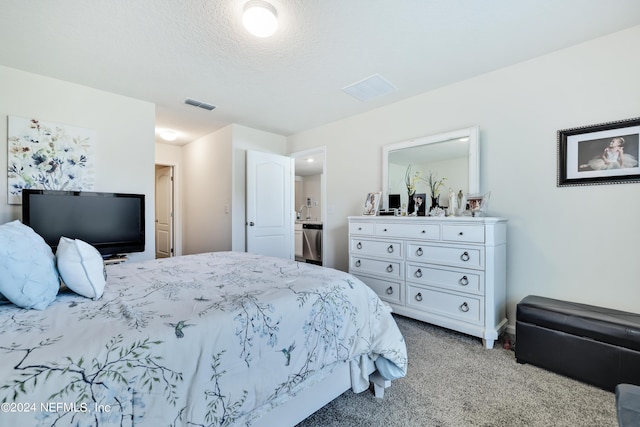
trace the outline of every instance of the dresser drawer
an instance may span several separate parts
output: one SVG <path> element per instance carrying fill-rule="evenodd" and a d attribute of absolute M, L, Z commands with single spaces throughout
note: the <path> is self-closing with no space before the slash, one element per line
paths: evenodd
<path fill-rule="evenodd" d="M 355 256 L 362 256 L 367 255 L 392 259 L 403 259 L 403 241 L 362 239 L 356 238 L 350 238 L 350 253 Z"/>
<path fill-rule="evenodd" d="M 396 237 L 417 239 L 426 240 L 440 240 L 440 225 L 436 224 L 418 223 L 419 224 L 395 223 L 375 223 L 375 235 L 382 237 Z"/>
<path fill-rule="evenodd" d="M 403 262 L 395 261 L 378 260 L 351 255 L 350 258 L 350 263 L 349 272 L 352 274 L 374 274 L 381 277 L 390 278 L 401 279 L 404 277 L 403 266 L 404 266 Z"/>
<path fill-rule="evenodd" d="M 417 242 L 407 242 L 407 260 L 448 265 L 466 268 L 484 269 L 484 247 L 468 247 L 459 245 L 455 245 L 448 246 L 444 245 L 424 244 Z"/>
<path fill-rule="evenodd" d="M 452 290 L 471 293 L 484 296 L 484 273 L 480 271 L 458 269 L 444 270 L 446 269 L 428 267 L 422 264 L 407 263 L 406 272 L 406 280 L 420 284 Z"/>
<path fill-rule="evenodd" d="M 349 234 L 373 235 L 374 227 L 373 222 L 349 222 Z"/>
<path fill-rule="evenodd" d="M 401 304 L 402 298 L 402 282 L 400 281 L 388 280 L 367 276 L 352 274 L 366 284 L 369 287 L 383 300 L 397 304 Z"/>
<path fill-rule="evenodd" d="M 451 224 L 451 225 L 442 225 L 442 240 L 445 241 L 459 242 L 480 243 L 485 243 L 485 228 L 481 225 L 461 225 Z"/>
<path fill-rule="evenodd" d="M 483 298 L 443 292 L 423 287 L 415 286 L 407 283 L 407 306 L 417 309 L 444 316 L 476 325 L 484 325 Z"/>

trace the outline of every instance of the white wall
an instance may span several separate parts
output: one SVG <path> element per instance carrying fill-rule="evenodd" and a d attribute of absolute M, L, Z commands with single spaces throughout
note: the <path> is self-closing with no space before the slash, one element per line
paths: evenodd
<path fill-rule="evenodd" d="M 183 204 L 183 254 L 189 254 L 216 251 L 230 250 L 232 237 L 231 228 L 232 223 L 230 214 L 225 212 L 225 206 L 231 206 L 232 200 L 232 190 L 231 186 L 232 176 L 232 146 L 233 124 L 216 132 L 201 138 L 186 145 L 182 148 L 183 174 L 182 196 Z"/>
<path fill-rule="evenodd" d="M 632 184 L 557 188 L 556 183 L 556 134 L 557 130 L 640 116 L 640 56 L 636 54 L 640 39 L 640 26 L 433 91 L 389 106 L 297 134 L 289 138 L 291 152 L 327 144 L 327 194 L 329 215 L 325 222 L 326 266 L 348 269 L 347 216 L 360 214 L 363 197 L 373 188 L 381 188 L 381 167 L 370 167 L 381 164 L 382 145 L 477 125 L 480 129 L 481 191 L 492 191 L 488 213 L 508 218 L 508 315 L 511 328 L 515 322 L 515 304 L 525 296 L 534 294 L 639 312 L 640 290 L 637 272 L 637 242 L 640 237 L 640 184 Z"/>
<path fill-rule="evenodd" d="M 300 208 L 300 207 L 305 204 L 305 200 L 303 195 L 304 181 L 303 176 L 295 176 L 295 180 L 294 201 L 294 206 L 297 212 Z"/>
<path fill-rule="evenodd" d="M 0 223 L 21 218 L 21 205 L 7 205 L 7 115 L 14 115 L 95 130 L 96 134 L 94 149 L 95 161 L 95 191 L 137 193 L 145 194 L 146 213 L 145 217 L 146 251 L 130 255 L 131 260 L 149 259 L 155 257 L 154 214 L 154 163 L 154 144 L 155 106 L 149 103 L 38 75 L 0 66 L 0 163 L 4 171 L 0 176 Z M 139 159 L 150 159 L 147 163 Z"/>
<path fill-rule="evenodd" d="M 212 251 L 245 251 L 245 196 L 246 150 L 252 150 L 284 155 L 286 151 L 286 137 L 238 125 L 232 124 L 218 131 L 183 146 L 180 153 L 171 151 L 163 158 L 164 162 L 182 161 L 181 183 L 183 218 L 183 253 L 188 254 Z"/>
<path fill-rule="evenodd" d="M 317 221 L 322 221 L 323 208 L 322 203 L 322 174 L 311 175 L 300 177 L 296 177 L 296 180 L 300 179 L 300 186 L 296 188 L 296 198 L 295 209 L 299 211 L 301 206 L 306 205 L 306 198 L 310 197 L 312 202 L 311 207 L 308 212 L 312 220 Z M 307 213 L 307 208 L 305 207 L 301 212 L 301 219 L 306 219 Z"/>

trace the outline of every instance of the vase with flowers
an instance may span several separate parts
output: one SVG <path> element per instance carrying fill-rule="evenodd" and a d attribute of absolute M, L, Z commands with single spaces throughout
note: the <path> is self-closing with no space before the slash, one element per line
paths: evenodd
<path fill-rule="evenodd" d="M 411 165 L 408 165 L 405 174 L 405 184 L 407 189 L 408 201 L 408 215 L 416 215 L 415 206 L 415 202 L 414 197 L 416 193 L 416 189 L 418 182 L 424 181 L 419 170 L 413 171 Z"/>
<path fill-rule="evenodd" d="M 407 214 L 411 216 L 416 215 L 415 206 L 415 202 L 414 197 L 416 193 L 416 189 L 417 185 L 421 180 L 420 171 L 412 171 L 411 165 L 408 166 L 405 172 L 405 183 L 407 191 Z"/>
<path fill-rule="evenodd" d="M 430 171 L 426 179 L 419 170 L 413 171 L 411 165 L 409 165 L 406 170 L 405 175 L 405 180 L 410 208 L 413 204 L 413 198 L 416 193 L 416 187 L 419 182 L 423 182 L 429 189 L 431 200 L 430 210 L 433 210 L 439 207 L 439 199 L 440 191 L 446 179 L 444 177 L 439 179 L 437 173 L 431 172 Z M 410 213 L 414 211 L 410 209 Z"/>
<path fill-rule="evenodd" d="M 431 199 L 431 204 L 430 211 L 439 207 L 439 202 L 440 188 L 444 185 L 445 177 L 438 179 L 437 173 L 429 172 L 428 177 L 424 180 L 429 188 Z"/>
<path fill-rule="evenodd" d="M 405 174 L 405 184 L 407 189 L 408 197 L 411 198 L 415 193 L 416 189 L 416 185 L 419 180 L 419 171 L 412 173 L 411 166 L 412 165 L 408 165 Z"/>

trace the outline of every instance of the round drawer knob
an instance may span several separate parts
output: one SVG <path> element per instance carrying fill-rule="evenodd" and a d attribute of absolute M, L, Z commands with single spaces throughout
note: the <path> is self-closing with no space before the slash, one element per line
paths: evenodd
<path fill-rule="evenodd" d="M 362 243 L 360 242 L 358 242 L 357 247 L 356 245 L 357 249 L 362 249 Z"/>
<path fill-rule="evenodd" d="M 465 234 L 462 232 L 457 233 L 460 235 L 458 236 L 462 236 Z"/>
<path fill-rule="evenodd" d="M 394 248 L 393 245 L 390 245 L 387 249 L 388 253 L 392 253 L 394 252 Z"/>
<path fill-rule="evenodd" d="M 421 232 L 422 234 L 426 234 L 426 230 L 422 230 Z"/>
<path fill-rule="evenodd" d="M 418 248 L 416 251 L 416 255 L 418 256 L 422 256 L 423 255 L 423 251 L 422 248 Z"/>
<path fill-rule="evenodd" d="M 386 269 L 389 273 L 393 272 L 394 268 L 393 270 L 393 265 L 390 264 Z"/>
<path fill-rule="evenodd" d="M 466 250 L 460 257 L 461 260 L 465 262 L 470 260 L 470 256 L 468 252 Z"/>
<path fill-rule="evenodd" d="M 465 312 L 465 313 L 469 311 L 469 307 L 467 303 L 465 302 L 459 307 L 460 311 Z"/>
<path fill-rule="evenodd" d="M 385 229 L 382 230 L 385 232 L 387 232 L 388 231 L 386 227 Z"/>
<path fill-rule="evenodd" d="M 415 300 L 420 302 L 421 300 L 422 302 L 423 298 L 421 294 L 422 293 L 417 293 L 415 296 Z"/>
<path fill-rule="evenodd" d="M 422 269 L 417 269 L 414 274 L 416 276 L 414 277 L 420 278 L 424 275 L 423 274 L 421 270 Z"/>
<path fill-rule="evenodd" d="M 393 294 L 393 289 L 391 286 L 386 289 L 386 294 L 391 295 Z"/>
<path fill-rule="evenodd" d="M 362 261 L 358 260 L 355 262 L 355 266 L 357 267 L 360 267 L 361 266 L 361 262 Z"/>
<path fill-rule="evenodd" d="M 469 280 L 468 280 L 467 276 L 462 276 L 464 277 L 460 278 L 459 283 L 462 286 L 467 286 L 469 284 Z"/>

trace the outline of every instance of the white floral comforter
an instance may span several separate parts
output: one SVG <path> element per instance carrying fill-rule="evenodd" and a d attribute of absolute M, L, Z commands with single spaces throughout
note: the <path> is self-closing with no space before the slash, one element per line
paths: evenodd
<path fill-rule="evenodd" d="M 369 358 L 385 364 L 400 377 L 406 372 L 407 358 L 404 340 L 386 306 L 362 282 L 344 272 L 286 260 L 232 252 L 218 252 L 136 263 L 107 266 L 108 280 L 104 295 L 97 302 L 65 291 L 45 311 L 25 310 L 9 304 L 0 305 L 0 425 L 23 426 L 205 426 L 248 425 L 256 417 L 308 386 L 333 362 L 351 360 L 354 392 L 369 387 L 365 378 L 358 382 L 360 365 Z"/>

